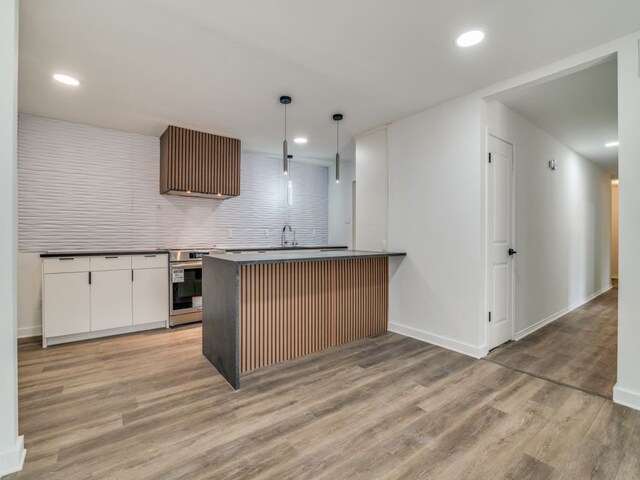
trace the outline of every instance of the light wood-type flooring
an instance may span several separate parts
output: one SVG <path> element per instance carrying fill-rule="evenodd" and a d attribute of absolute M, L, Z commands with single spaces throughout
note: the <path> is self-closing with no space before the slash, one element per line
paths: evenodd
<path fill-rule="evenodd" d="M 640 478 L 640 412 L 616 405 L 607 399 L 391 333 L 368 338 L 246 374 L 241 391 L 234 392 L 201 354 L 201 332 L 199 327 L 174 331 L 159 331 L 41 349 L 37 344 L 21 344 L 19 351 L 20 427 L 28 449 L 24 470 L 11 479 L 206 479 L 469 479 L 596 479 L 619 480 Z"/>
<path fill-rule="evenodd" d="M 614 288 L 539 330 L 516 342 L 511 342 L 492 351 L 486 358 L 502 365 L 610 398 L 616 381 L 617 363 L 617 318 L 618 290 Z"/>

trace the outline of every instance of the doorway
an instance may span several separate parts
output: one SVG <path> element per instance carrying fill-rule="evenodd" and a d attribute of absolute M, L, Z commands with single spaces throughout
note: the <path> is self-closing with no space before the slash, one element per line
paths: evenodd
<path fill-rule="evenodd" d="M 496 178 L 494 158 L 488 168 L 487 201 L 488 276 L 487 301 L 492 317 L 487 328 L 488 349 L 496 347 L 486 358 L 508 367 L 609 398 L 616 380 L 617 360 L 617 291 L 612 288 L 616 277 L 615 192 L 613 180 L 617 178 L 617 59 L 612 57 L 548 81 L 501 93 L 487 100 L 489 131 L 488 148 L 491 153 L 501 147 L 496 137 L 513 146 L 513 216 L 513 235 L 510 240 L 504 232 L 505 207 L 495 204 L 504 195 Z M 497 311 L 499 320 L 512 320 L 493 326 Z M 510 323 L 511 335 L 504 331 Z M 514 255 L 508 258 L 509 247 Z"/>

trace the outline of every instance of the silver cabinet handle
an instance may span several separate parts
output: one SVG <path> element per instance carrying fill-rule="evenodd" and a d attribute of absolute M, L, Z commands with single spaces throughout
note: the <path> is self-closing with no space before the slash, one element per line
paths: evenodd
<path fill-rule="evenodd" d="M 107 256 L 103 258 L 107 259 L 116 259 L 120 257 L 117 256 Z"/>
<path fill-rule="evenodd" d="M 72 261 L 76 259 L 73 257 L 62 257 L 57 260 L 62 261 Z"/>
<path fill-rule="evenodd" d="M 157 256 L 155 255 L 145 255 L 146 258 L 154 258 Z"/>

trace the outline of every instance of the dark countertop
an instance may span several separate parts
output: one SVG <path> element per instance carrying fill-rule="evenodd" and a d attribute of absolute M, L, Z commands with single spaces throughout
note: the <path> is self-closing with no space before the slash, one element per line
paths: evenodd
<path fill-rule="evenodd" d="M 67 251 L 48 251 L 40 254 L 40 258 L 55 257 L 69 257 L 92 256 L 123 255 L 165 254 L 169 253 L 168 249 L 127 250 L 125 250 L 105 250 L 75 251 L 71 250 Z M 303 250 L 346 250 L 348 246 L 308 246 L 267 247 L 240 247 L 236 248 L 218 247 L 212 247 L 208 248 L 202 247 L 202 250 L 214 250 L 218 249 L 222 251 L 239 253 L 244 252 L 263 252 L 280 251 Z"/>
<path fill-rule="evenodd" d="M 217 247 L 221 250 L 223 250 L 226 252 L 256 252 L 300 250 L 346 250 L 349 248 L 346 246 L 341 246 L 323 245 L 311 246 L 305 245 L 303 246 L 297 245 L 295 246 L 273 247 L 240 247 L 236 248 L 232 247 L 228 248 L 222 247 Z"/>
<path fill-rule="evenodd" d="M 360 251 L 354 250 L 323 250 L 317 251 L 268 251 L 264 253 L 228 253 L 212 254 L 205 258 L 212 258 L 238 264 L 284 263 L 289 262 L 314 261 L 341 259 L 384 257 L 407 256 L 405 252 Z"/>
<path fill-rule="evenodd" d="M 140 255 L 163 254 L 169 254 L 168 250 L 157 250 L 119 250 L 87 251 L 59 251 L 45 252 L 40 254 L 40 258 L 55 257 L 70 257 L 93 256 L 108 256 L 115 255 L 119 256 L 130 255 Z"/>

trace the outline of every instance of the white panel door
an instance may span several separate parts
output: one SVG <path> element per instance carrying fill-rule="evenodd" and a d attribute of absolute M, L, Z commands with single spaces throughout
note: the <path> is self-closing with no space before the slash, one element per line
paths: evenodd
<path fill-rule="evenodd" d="M 488 347 L 492 349 L 510 340 L 513 335 L 513 252 L 509 253 L 511 248 L 515 249 L 513 242 L 512 194 L 513 188 L 513 146 L 490 135 L 489 142 L 490 161 L 488 165 L 488 222 L 487 226 L 488 248 L 488 306 L 489 310 Z"/>
<path fill-rule="evenodd" d="M 91 297 L 91 331 L 96 331 L 127 326 L 132 325 L 132 270 L 118 270 L 116 271 L 108 271 L 92 272 Z"/>
<path fill-rule="evenodd" d="M 45 338 L 89 332 L 90 328 L 90 295 L 89 272 L 77 272 L 73 273 L 44 274 L 43 305 L 44 334 Z"/>
<path fill-rule="evenodd" d="M 133 324 L 141 324 L 164 321 L 168 321 L 169 311 L 169 296 L 168 291 L 169 285 L 168 268 L 151 268 L 149 269 L 137 269 L 133 271 Z"/>

